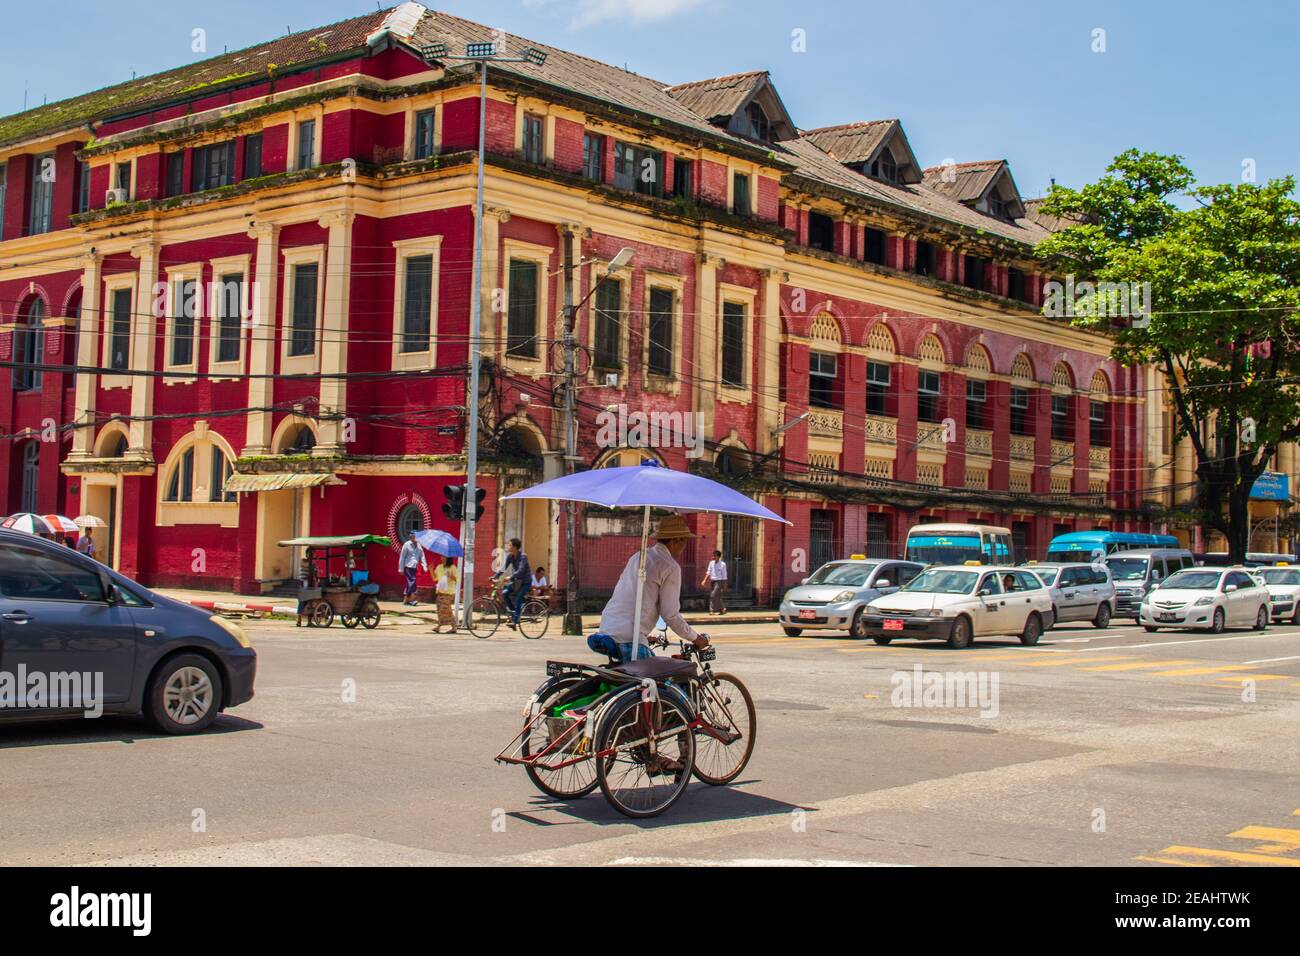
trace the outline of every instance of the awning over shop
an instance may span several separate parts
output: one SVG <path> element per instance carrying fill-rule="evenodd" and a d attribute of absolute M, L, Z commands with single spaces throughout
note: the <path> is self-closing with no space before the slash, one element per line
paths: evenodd
<path fill-rule="evenodd" d="M 368 544 L 378 544 L 386 547 L 391 546 L 392 542 L 388 537 L 370 534 L 347 536 L 321 536 L 296 538 L 278 542 L 281 547 L 344 548 L 359 547 Z"/>
<path fill-rule="evenodd" d="M 332 474 L 324 473 L 276 473 L 272 474 L 233 474 L 227 480 L 223 489 L 228 492 L 257 492 L 290 489 L 311 488 L 326 485 L 340 485 L 345 483 Z"/>

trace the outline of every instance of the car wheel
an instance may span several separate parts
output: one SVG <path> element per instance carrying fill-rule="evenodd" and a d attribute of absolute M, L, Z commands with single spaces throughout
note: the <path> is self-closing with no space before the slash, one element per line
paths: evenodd
<path fill-rule="evenodd" d="M 783 630 L 786 635 L 790 637 L 796 637 L 800 636 L 802 632 L 802 628 L 783 627 Z"/>
<path fill-rule="evenodd" d="M 871 639 L 878 645 L 887 646 L 892 642 L 892 638 L 885 636 L 876 636 Z"/>
<path fill-rule="evenodd" d="M 1267 627 L 1269 619 L 1268 607 L 1261 607 L 1258 611 L 1254 627 L 1254 631 L 1264 631 Z"/>
<path fill-rule="evenodd" d="M 1213 615 L 1210 631 L 1215 634 L 1219 634 L 1223 632 L 1225 623 L 1225 616 L 1222 608 L 1216 608 Z"/>
<path fill-rule="evenodd" d="M 1300 626 L 1300 601 L 1298 601 L 1296 610 L 1295 610 L 1291 619 L 1291 624 Z"/>
<path fill-rule="evenodd" d="M 146 696 L 146 713 L 152 724 L 162 732 L 175 735 L 192 734 L 204 730 L 212 723 L 220 709 L 223 693 L 222 679 L 215 666 L 206 658 L 196 654 L 181 654 L 164 662 L 154 675 Z"/>
<path fill-rule="evenodd" d="M 1042 625 L 1038 613 L 1031 613 L 1026 622 L 1020 637 L 1021 644 L 1025 646 L 1033 646 L 1037 644 L 1042 632 Z"/>
<path fill-rule="evenodd" d="M 849 633 L 853 637 L 859 639 L 864 639 L 868 636 L 865 631 L 865 626 L 862 621 L 864 609 L 860 607 L 855 613 L 852 620 Z"/>
<path fill-rule="evenodd" d="M 1103 602 L 1099 607 L 1093 622 L 1094 627 L 1104 629 L 1108 627 L 1112 616 L 1109 605 Z"/>
<path fill-rule="evenodd" d="M 951 627 L 947 643 L 950 648 L 960 649 L 970 645 L 972 637 L 970 620 L 963 616 L 955 619 Z"/>
<path fill-rule="evenodd" d="M 1060 622 L 1060 617 L 1059 610 L 1054 604 L 1051 610 L 1053 626 L 1054 626 Z"/>
<path fill-rule="evenodd" d="M 1143 625 L 1145 631 L 1149 633 L 1154 633 L 1160 629 L 1151 625 Z"/>

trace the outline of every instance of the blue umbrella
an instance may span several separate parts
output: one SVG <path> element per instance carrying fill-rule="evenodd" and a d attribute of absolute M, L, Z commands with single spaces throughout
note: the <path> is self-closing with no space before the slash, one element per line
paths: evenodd
<path fill-rule="evenodd" d="M 637 659 L 641 638 L 640 621 L 645 575 L 645 557 L 652 507 L 682 512 L 715 512 L 792 523 L 731 488 L 706 478 L 666 468 L 648 460 L 641 465 L 599 469 L 561 477 L 508 496 L 503 500 L 538 499 L 577 501 L 613 508 L 634 506 L 644 510 L 634 620 L 636 624 L 633 641 L 632 661 Z"/>
<path fill-rule="evenodd" d="M 464 553 L 462 545 L 456 538 L 447 532 L 433 529 L 427 529 L 416 533 L 415 537 L 418 544 L 430 551 L 443 556 L 462 557 Z"/>

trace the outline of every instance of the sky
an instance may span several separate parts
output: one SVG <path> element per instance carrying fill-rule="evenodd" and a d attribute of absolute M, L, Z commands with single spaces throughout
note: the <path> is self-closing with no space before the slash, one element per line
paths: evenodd
<path fill-rule="evenodd" d="M 1074 187 L 1099 178 L 1111 157 L 1130 147 L 1182 155 L 1202 183 L 1237 182 L 1253 173 L 1257 181 L 1300 172 L 1300 130 L 1294 96 L 1294 40 L 1300 32 L 1300 2 L 1265 0 L 1237 4 L 1203 0 L 929 0 L 925 3 L 809 0 L 430 0 L 428 6 L 627 68 L 670 84 L 761 68 L 768 70 L 796 125 L 807 129 L 861 120 L 899 117 L 922 166 L 1006 157 L 1023 196 L 1043 195 L 1052 179 Z M 46 14 L 6 15 L 0 38 L 0 116 L 53 101 L 189 62 L 376 9 L 374 0 L 121 0 L 63 0 L 55 24 Z M 208 55 L 191 50 L 194 29 L 206 30 Z"/>

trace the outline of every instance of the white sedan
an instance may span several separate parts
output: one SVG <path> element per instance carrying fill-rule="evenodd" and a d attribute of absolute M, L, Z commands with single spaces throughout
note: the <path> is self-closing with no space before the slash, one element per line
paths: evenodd
<path fill-rule="evenodd" d="M 1265 630 L 1270 618 L 1270 598 L 1268 590 L 1244 568 L 1195 568 L 1180 571 L 1168 577 L 1144 597 L 1140 609 L 1140 620 L 1146 631 L 1156 631 L 1162 627 L 1189 629 L 1206 629 L 1213 633 L 1220 633 L 1227 627 L 1252 627 L 1256 630 Z"/>
<path fill-rule="evenodd" d="M 1300 625 L 1300 569 L 1292 567 L 1255 568 L 1254 575 L 1262 580 L 1270 596 L 1271 616 L 1274 622 L 1287 622 Z"/>

